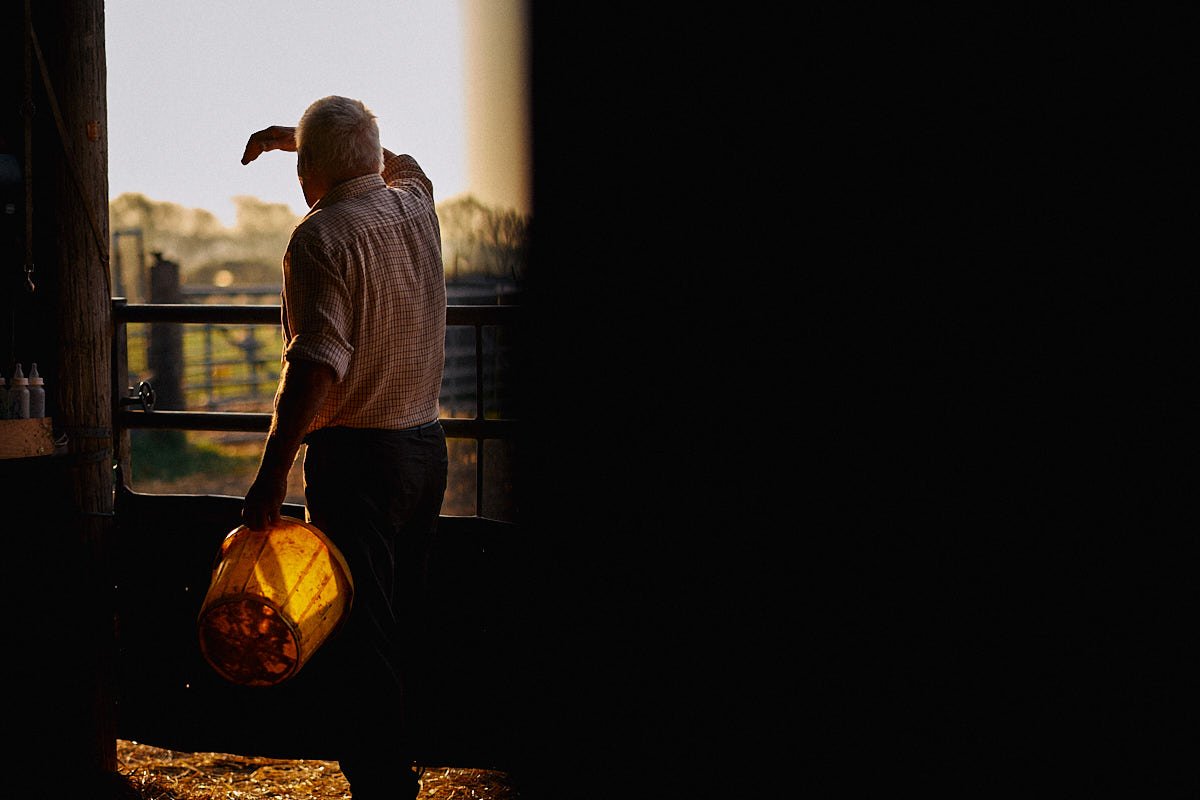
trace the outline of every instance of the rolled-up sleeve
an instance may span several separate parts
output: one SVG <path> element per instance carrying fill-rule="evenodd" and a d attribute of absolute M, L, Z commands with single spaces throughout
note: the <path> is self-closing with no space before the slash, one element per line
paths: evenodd
<path fill-rule="evenodd" d="M 345 378 L 354 349 L 350 342 L 354 311 L 345 278 L 327 255 L 311 240 L 294 238 L 284 257 L 284 293 L 286 297 L 284 358 L 290 361 L 299 359 L 327 365 L 335 371 L 337 383 Z"/>

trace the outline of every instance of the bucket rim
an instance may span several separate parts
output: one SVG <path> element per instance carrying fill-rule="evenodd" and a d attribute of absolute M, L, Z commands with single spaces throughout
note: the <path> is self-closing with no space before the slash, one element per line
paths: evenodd
<path fill-rule="evenodd" d="M 314 525 L 304 520 L 284 515 L 279 517 L 279 521 L 270 523 L 267 529 L 256 531 L 243 524 L 239 525 L 227 534 L 222 543 L 218 556 L 218 561 L 234 538 L 247 533 L 268 533 L 273 529 L 292 526 L 302 527 L 311 533 L 325 546 L 332 556 L 343 576 L 350 591 L 350 596 L 347 606 L 347 614 L 352 603 L 355 592 L 353 576 L 348 563 L 340 550 L 324 532 Z"/>

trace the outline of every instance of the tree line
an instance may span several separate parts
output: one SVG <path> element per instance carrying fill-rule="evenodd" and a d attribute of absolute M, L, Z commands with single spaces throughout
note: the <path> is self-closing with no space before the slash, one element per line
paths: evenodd
<path fill-rule="evenodd" d="M 275 283 L 279 280 L 280 261 L 294 226 L 302 219 L 285 203 L 269 203 L 250 196 L 233 197 L 236 209 L 235 226 L 226 226 L 210 211 L 152 199 L 140 193 L 124 193 L 110 201 L 110 230 L 114 232 L 113 247 L 123 249 L 110 263 L 135 264 L 140 257 L 148 266 L 150 253 L 160 253 L 167 259 L 179 263 L 184 282 L 210 285 L 218 271 L 229 271 L 237 284 Z M 436 206 L 441 228 L 444 267 L 448 282 L 476 278 L 520 280 L 526 275 L 531 217 L 511 209 L 487 205 L 468 194 L 443 201 Z M 130 231 L 140 232 L 137 238 L 118 234 Z M 139 254 L 128 249 L 140 244 L 144 252 Z"/>

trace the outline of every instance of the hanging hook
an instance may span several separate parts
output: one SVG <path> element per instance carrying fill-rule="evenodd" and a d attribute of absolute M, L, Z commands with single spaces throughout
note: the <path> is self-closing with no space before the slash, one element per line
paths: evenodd
<path fill-rule="evenodd" d="M 27 292 L 32 293 L 35 291 L 36 287 L 32 279 L 32 275 L 34 271 L 34 265 L 31 263 L 27 263 L 24 268 L 25 276 L 24 287 Z"/>

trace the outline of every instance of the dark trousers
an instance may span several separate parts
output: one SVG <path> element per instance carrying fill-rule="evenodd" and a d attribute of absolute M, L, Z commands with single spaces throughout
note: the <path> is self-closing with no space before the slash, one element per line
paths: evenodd
<path fill-rule="evenodd" d="M 328 535 L 347 559 L 355 588 L 349 618 L 313 657 L 323 659 L 322 670 L 332 677 L 332 693 L 325 707 L 337 722 L 335 738 L 339 764 L 356 800 L 415 797 L 419 787 L 411 768 L 416 732 L 412 728 L 414 658 L 423 648 L 424 595 L 426 567 L 447 483 L 447 452 L 444 431 L 437 424 L 405 431 L 328 428 L 309 434 L 304 465 L 306 510 L 309 521 Z"/>

